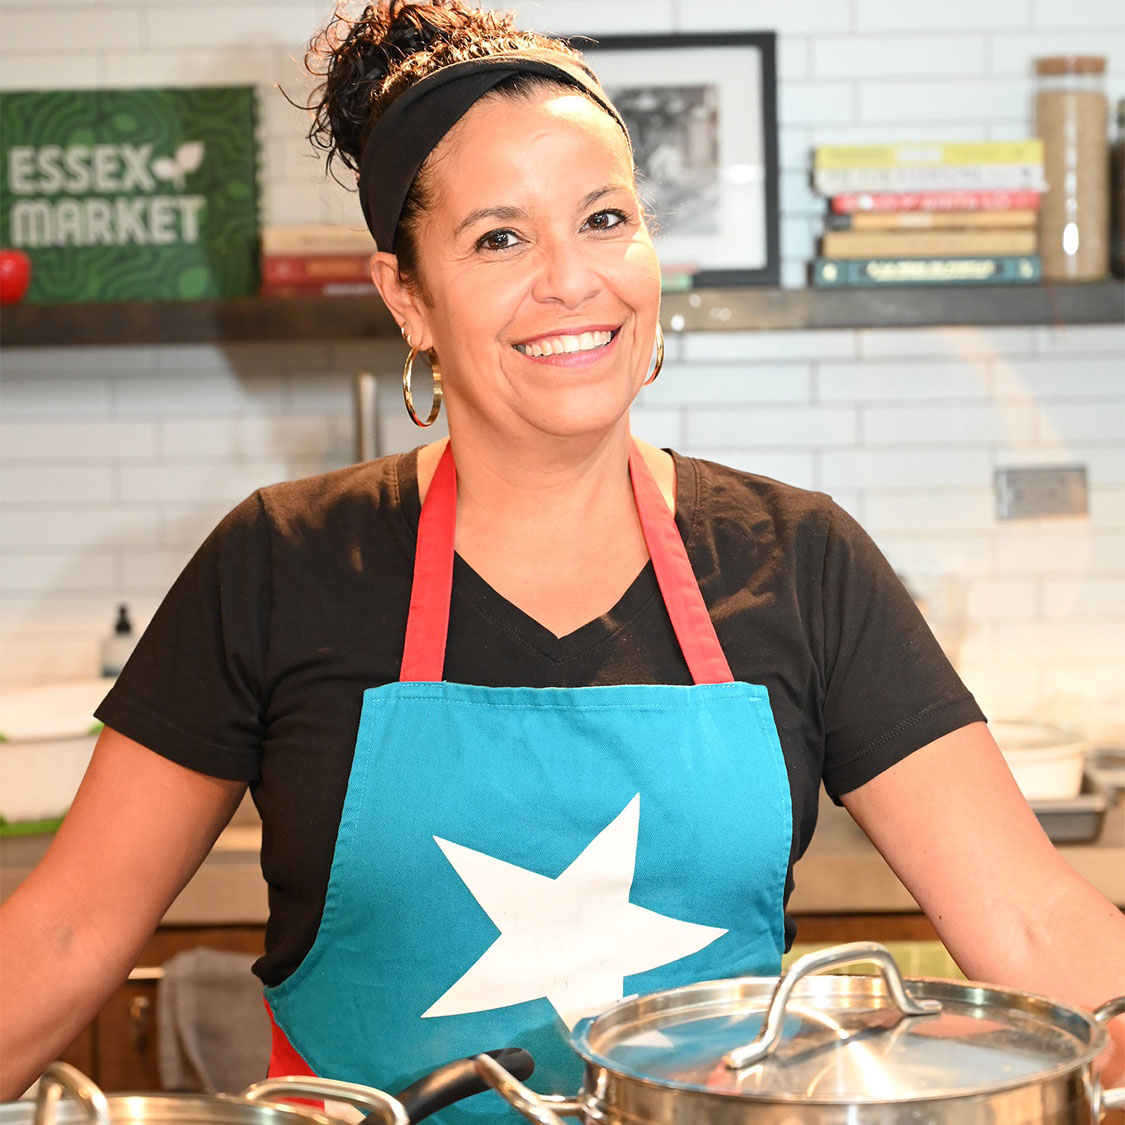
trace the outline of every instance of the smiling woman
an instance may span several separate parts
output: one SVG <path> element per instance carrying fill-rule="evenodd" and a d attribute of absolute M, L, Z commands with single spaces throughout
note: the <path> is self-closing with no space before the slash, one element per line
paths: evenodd
<path fill-rule="evenodd" d="M 536 84 L 485 96 L 468 110 L 435 149 L 426 177 L 431 203 L 417 238 L 418 279 L 402 279 L 395 254 L 380 252 L 375 258 L 374 281 L 415 347 L 434 351 L 440 360 L 450 424 L 469 454 L 491 459 L 499 476 L 517 449 L 536 449 L 548 435 L 602 442 L 609 428 L 623 424 L 631 401 L 648 374 L 656 336 L 660 287 L 659 268 L 636 193 L 627 139 L 616 121 L 590 99 L 556 83 Z"/>
<path fill-rule="evenodd" d="M 812 835 L 821 784 L 856 817 L 922 905 L 966 974 L 1094 1006 L 1124 988 L 1121 916 L 1062 864 L 1019 793 L 975 703 L 871 539 L 827 497 L 639 443 L 630 436 L 629 406 L 660 364 L 659 268 L 635 185 L 629 136 L 597 80 L 567 45 L 517 31 L 507 17 L 461 4 L 390 2 L 332 24 L 312 57 L 325 78 L 315 136 L 357 174 L 361 205 L 378 246 L 372 276 L 409 345 L 405 382 L 422 350 L 441 372 L 451 437 L 408 453 L 261 490 L 225 518 L 176 582 L 97 715 L 106 725 L 88 777 L 48 858 L 4 909 L 5 1081 L 26 1080 L 86 1021 L 250 784 L 264 826 L 262 862 L 272 904 L 266 954 L 257 965 L 273 1020 L 273 1074 L 319 1074 L 397 1090 L 447 1058 L 518 1042 L 534 1052 L 543 1089 L 574 1089 L 580 1065 L 565 1039 L 577 1020 L 627 996 L 726 976 L 775 974 L 795 931 L 786 911 L 794 866 Z M 450 1124 L 499 1114 L 495 1099 L 442 1113 Z"/>

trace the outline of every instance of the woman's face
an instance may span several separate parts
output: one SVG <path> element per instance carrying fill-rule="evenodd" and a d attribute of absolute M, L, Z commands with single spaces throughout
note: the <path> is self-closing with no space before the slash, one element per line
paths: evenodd
<path fill-rule="evenodd" d="M 583 95 L 549 90 L 531 97 L 493 96 L 476 104 L 435 151 L 428 169 L 431 205 L 418 233 L 418 276 L 405 322 L 416 345 L 435 348 L 442 370 L 451 428 L 477 426 L 499 440 L 519 440 L 535 433 L 565 436 L 603 432 L 622 422 L 650 367 L 659 310 L 660 269 L 636 193 L 629 149 L 618 124 Z"/>

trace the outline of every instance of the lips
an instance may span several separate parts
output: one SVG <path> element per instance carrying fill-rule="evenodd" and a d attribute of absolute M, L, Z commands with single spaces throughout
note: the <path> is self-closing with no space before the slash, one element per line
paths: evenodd
<path fill-rule="evenodd" d="M 586 328 L 573 332 L 545 335 L 514 345 L 517 351 L 531 358 L 540 358 L 566 356 L 576 356 L 597 352 L 609 346 L 616 334 L 617 329 L 598 326 Z"/>

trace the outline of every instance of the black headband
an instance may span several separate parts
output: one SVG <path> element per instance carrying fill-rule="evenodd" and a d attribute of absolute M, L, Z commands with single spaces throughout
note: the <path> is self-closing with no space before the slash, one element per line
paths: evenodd
<path fill-rule="evenodd" d="M 359 169 L 359 190 L 364 216 L 380 250 L 394 251 L 394 236 L 409 191 L 423 163 L 444 136 L 481 97 L 514 74 L 533 74 L 552 78 L 582 90 L 616 120 L 628 138 L 627 126 L 595 78 L 576 57 L 546 49 L 530 49 L 447 65 L 406 89 L 377 121 L 364 146 Z"/>

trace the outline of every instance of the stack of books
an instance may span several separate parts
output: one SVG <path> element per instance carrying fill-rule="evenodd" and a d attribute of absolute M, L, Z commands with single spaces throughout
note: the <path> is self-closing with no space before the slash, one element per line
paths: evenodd
<path fill-rule="evenodd" d="M 370 261 L 376 247 L 368 230 L 326 224 L 311 225 L 281 225 L 264 227 L 261 234 L 261 295 L 272 297 L 301 297 L 373 295 Z"/>
<path fill-rule="evenodd" d="M 814 151 L 813 187 L 830 201 L 819 255 L 812 267 L 812 283 L 817 286 L 1011 283 L 1037 281 L 1042 274 L 1037 249 L 1037 213 L 1044 186 L 1042 142 L 1038 138 L 1017 141 L 819 146 Z"/>

